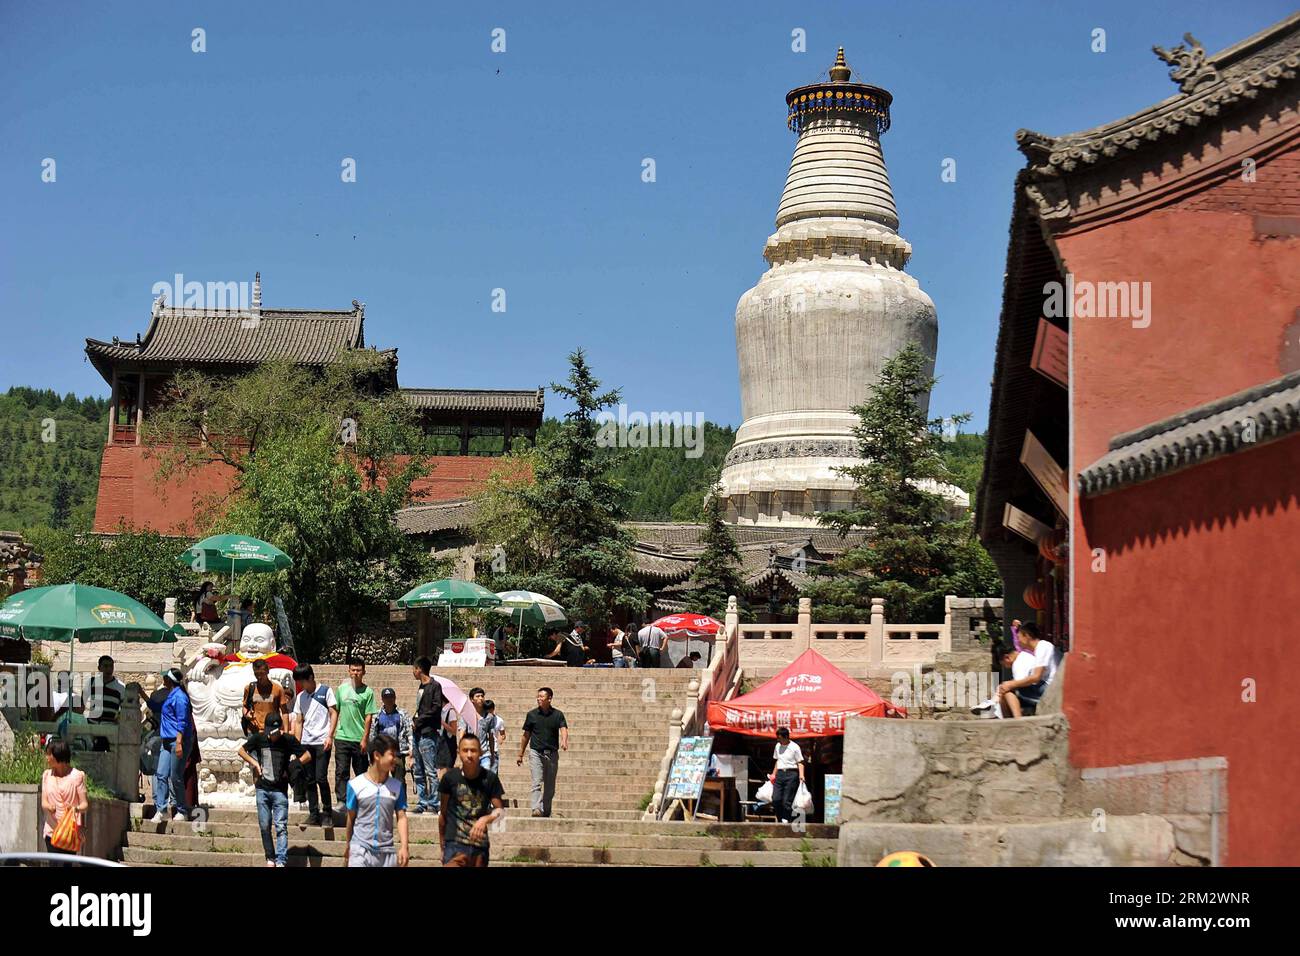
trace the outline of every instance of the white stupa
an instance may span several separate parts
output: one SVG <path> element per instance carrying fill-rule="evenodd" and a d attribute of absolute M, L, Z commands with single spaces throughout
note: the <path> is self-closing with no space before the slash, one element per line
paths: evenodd
<path fill-rule="evenodd" d="M 903 271 L 912 249 L 898 232 L 898 218 L 879 138 L 890 126 L 891 93 L 877 87 L 853 82 L 841 47 L 827 80 L 787 93 L 788 126 L 799 135 L 776 217 L 776 228 L 763 251 L 770 268 L 738 301 L 736 321 L 743 422 L 720 477 L 730 520 L 742 524 L 812 526 L 818 511 L 844 509 L 851 504 L 853 483 L 833 469 L 860 463 L 852 407 L 866 400 L 883 364 L 911 342 L 927 357 L 927 372 L 933 372 L 938 332 L 935 306 L 913 277 Z M 947 485 L 937 488 L 958 508 L 970 503 L 962 490 Z"/>

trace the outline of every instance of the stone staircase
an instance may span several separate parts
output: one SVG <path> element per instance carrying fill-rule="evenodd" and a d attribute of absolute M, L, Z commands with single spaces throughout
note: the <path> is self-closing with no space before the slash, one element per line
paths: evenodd
<path fill-rule="evenodd" d="M 689 671 L 514 667 L 439 669 L 435 672 L 456 682 L 466 693 L 474 686 L 483 686 L 505 724 L 507 736 L 499 770 L 508 806 L 528 808 L 531 785 L 527 759 L 521 767 L 515 765 L 525 713 L 536 706 L 536 688 L 549 685 L 554 691 L 553 705 L 564 713 L 569 726 L 570 751 L 561 754 L 554 813 L 564 818 L 592 812 L 615 812 L 627 819 L 637 818 L 643 799 L 651 794 L 668 740 L 668 721 L 674 708 L 684 705 L 692 678 Z M 413 714 L 418 686 L 409 667 L 379 666 L 368 669 L 367 682 L 377 693 L 386 686 L 395 688 L 399 707 Z M 343 666 L 316 665 L 317 679 L 338 687 L 347 677 Z M 413 777 L 407 774 L 408 791 L 414 789 Z"/>
<path fill-rule="evenodd" d="M 705 821 L 644 822 L 639 819 L 589 816 L 543 819 L 530 818 L 526 809 L 511 809 L 491 835 L 492 866 L 831 866 L 835 858 L 837 828 L 810 824 L 802 834 L 777 824 L 722 824 Z M 122 850 L 122 861 L 135 866 L 265 866 L 255 811 L 212 809 L 202 823 L 141 821 L 141 805 L 135 805 Z M 345 826 L 306 827 L 304 812 L 296 808 L 290 812 L 288 867 L 341 867 Z M 412 866 L 440 866 L 435 816 L 409 814 Z"/>
<path fill-rule="evenodd" d="M 500 772 L 509 810 L 491 837 L 493 865 L 770 866 L 832 865 L 837 827 L 810 825 L 804 834 L 773 824 L 719 824 L 706 821 L 642 822 L 642 808 L 652 793 L 668 739 L 668 725 L 673 710 L 693 701 L 695 672 L 683 670 L 508 668 L 437 669 L 467 692 L 474 686 L 483 686 L 508 730 Z M 201 823 L 142 820 L 143 805 L 134 805 L 121 859 L 132 865 L 264 866 L 255 810 L 212 808 Z M 515 766 L 524 714 L 536 706 L 535 691 L 543 685 L 554 689 L 554 705 L 567 716 L 571 747 L 561 758 L 552 819 L 532 819 L 528 808 L 531 783 L 527 764 Z M 304 807 L 290 805 L 289 866 L 341 866 L 345 826 L 306 827 Z M 436 816 L 409 814 L 412 866 L 439 866 Z M 367 683 L 377 691 L 391 685 L 397 692 L 399 706 L 413 712 L 417 686 L 409 667 L 377 666 L 368 669 Z M 343 666 L 315 665 L 317 679 L 336 687 L 347 677 Z M 406 781 L 413 800 L 415 783 L 409 773 Z"/>

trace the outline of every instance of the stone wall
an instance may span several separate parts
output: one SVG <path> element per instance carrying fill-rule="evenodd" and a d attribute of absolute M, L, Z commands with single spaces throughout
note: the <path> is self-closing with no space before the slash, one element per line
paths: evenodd
<path fill-rule="evenodd" d="M 1068 777 L 1068 726 L 1063 716 L 983 721 L 938 721 L 859 718 L 848 721 L 844 740 L 843 821 L 867 820 L 912 823 L 981 823 L 1061 816 Z"/>
<path fill-rule="evenodd" d="M 1069 721 L 1057 713 L 1021 719 L 960 721 L 858 718 L 847 721 L 844 743 L 842 818 L 839 852 L 840 865 L 872 865 L 889 852 L 908 849 L 924 853 L 940 865 L 1217 865 L 1225 859 L 1227 825 L 1226 762 L 1218 758 L 1078 771 L 1069 764 Z"/>
<path fill-rule="evenodd" d="M 1003 598 L 979 598 L 948 596 L 945 600 L 947 621 L 950 627 L 950 646 L 953 654 L 963 654 L 971 652 L 987 651 L 990 643 L 990 625 L 996 623 L 999 629 L 1003 621 Z"/>

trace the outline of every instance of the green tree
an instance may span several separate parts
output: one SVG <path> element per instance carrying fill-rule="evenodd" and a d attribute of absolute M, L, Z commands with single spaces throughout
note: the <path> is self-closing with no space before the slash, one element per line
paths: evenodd
<path fill-rule="evenodd" d="M 248 575 L 238 583 L 240 592 L 266 605 L 274 595 L 283 597 L 301 656 L 311 660 L 334 633 L 346 634 L 348 650 L 362 620 L 383 610 L 384 603 L 423 580 L 437 566 L 393 522 L 396 511 L 410 502 L 412 483 L 429 471 L 424 457 L 405 454 L 422 442 L 412 411 L 396 394 L 373 387 L 383 370 L 381 356 L 367 352 L 344 352 L 321 372 L 296 367 L 284 362 L 269 362 L 244 375 L 223 380 L 183 371 L 168 385 L 166 407 L 152 414 L 146 439 L 160 443 L 157 477 L 160 481 L 179 471 L 218 462 L 229 468 L 233 478 L 230 494 L 209 501 L 203 510 L 208 532 L 246 533 L 271 542 L 293 558 L 294 566 L 273 575 Z M 205 443 L 188 442 L 197 430 Z"/>
<path fill-rule="evenodd" d="M 51 527 L 58 529 L 64 528 L 67 524 L 71 515 L 74 490 L 73 482 L 66 477 L 60 476 L 55 481 L 53 490 L 49 523 Z"/>
<path fill-rule="evenodd" d="M 602 391 L 580 348 L 569 356 L 570 370 L 567 384 L 552 383 L 552 392 L 573 402 L 575 407 L 543 441 L 532 455 L 533 483 L 505 481 L 480 501 L 490 512 L 479 527 L 494 545 L 500 545 L 505 570 L 490 570 L 486 577 L 493 589 L 522 588 L 546 594 L 562 604 L 573 618 L 586 620 L 599 636 L 616 613 L 639 613 L 648 605 L 649 594 L 635 583 L 632 556 L 633 536 L 618 524 L 627 517 L 627 492 L 613 475 L 622 457 L 619 451 L 600 448 L 598 414 L 619 402 L 619 390 Z"/>
<path fill-rule="evenodd" d="M 705 529 L 700 539 L 704 547 L 690 579 L 697 587 L 689 592 L 688 606 L 691 611 L 720 618 L 725 613 L 729 596 L 734 595 L 743 599 L 744 582 L 741 572 L 741 555 L 733 534 L 724 517 L 725 507 L 721 494 L 721 486 L 716 480 L 705 502 L 703 513 Z"/>
<path fill-rule="evenodd" d="M 40 527 L 29 530 L 27 536 L 35 551 L 43 556 L 42 584 L 76 583 L 111 589 L 135 598 L 161 616 L 168 597 L 182 598 L 177 614 L 184 612 L 185 598 L 197 588 L 199 580 L 178 557 L 185 545 L 176 539 L 164 537 L 155 531 L 120 526 L 112 536 L 91 536 L 54 528 Z"/>
<path fill-rule="evenodd" d="M 926 486 L 932 483 L 952 483 L 955 477 L 945 463 L 944 420 L 927 420 L 920 404 L 936 382 L 925 371 L 925 357 L 913 346 L 908 346 L 884 365 L 867 401 L 853 409 L 860 418 L 855 430 L 862 462 L 839 470 L 855 482 L 854 503 L 850 509 L 820 514 L 819 521 L 844 533 L 856 528 L 867 528 L 866 543 L 846 551 L 829 566 L 833 581 L 817 581 L 811 590 L 820 615 L 833 609 L 841 613 L 853 609 L 857 618 L 869 611 L 870 597 L 883 597 L 891 621 L 922 622 L 941 619 L 944 594 L 963 593 L 978 585 L 981 573 L 969 522 L 952 519 L 946 498 Z M 961 423 L 970 419 L 968 414 L 949 419 Z"/>

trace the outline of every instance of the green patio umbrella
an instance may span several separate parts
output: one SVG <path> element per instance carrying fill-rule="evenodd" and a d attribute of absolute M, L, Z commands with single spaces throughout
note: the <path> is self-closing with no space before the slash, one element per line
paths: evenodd
<path fill-rule="evenodd" d="M 497 592 L 503 603 L 499 607 L 493 608 L 494 612 L 509 615 L 516 623 L 520 631 L 526 625 L 542 630 L 550 624 L 568 624 L 566 611 L 554 600 L 543 594 L 524 590 Z"/>
<path fill-rule="evenodd" d="M 550 624 L 563 624 L 568 623 L 567 613 L 556 601 L 539 593 L 521 590 L 497 592 L 502 604 L 493 610 L 514 617 L 520 625 L 525 624 L 536 627 L 544 627 Z"/>
<path fill-rule="evenodd" d="M 148 608 L 131 597 L 111 590 L 72 583 L 28 589 L 10 596 L 0 607 L 0 636 L 25 639 L 30 642 L 45 640 L 70 643 L 70 666 L 74 642 L 113 640 L 137 643 L 156 643 L 175 642 L 177 632 L 184 633 L 178 625 L 170 627 Z"/>
<path fill-rule="evenodd" d="M 419 585 L 397 600 L 398 607 L 408 608 L 447 607 L 448 620 L 448 636 L 451 636 L 451 608 L 456 607 L 493 608 L 501 605 L 501 599 L 494 593 L 475 583 L 454 578 L 437 580 Z"/>
<path fill-rule="evenodd" d="M 178 556 L 178 560 L 187 565 L 200 574 L 208 572 L 229 572 L 231 580 L 230 593 L 234 595 L 235 573 L 240 572 L 269 573 L 292 566 L 294 561 L 290 557 L 269 543 L 249 536 L 230 534 L 223 534 L 208 537 L 192 545 Z"/>
<path fill-rule="evenodd" d="M 236 572 L 271 572 L 293 566 L 292 559 L 274 546 L 262 540 L 243 535 L 223 534 L 208 537 L 192 545 L 179 555 L 178 559 L 199 573 L 212 572 L 229 572 L 233 578 Z"/>

